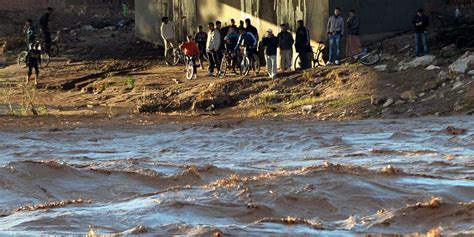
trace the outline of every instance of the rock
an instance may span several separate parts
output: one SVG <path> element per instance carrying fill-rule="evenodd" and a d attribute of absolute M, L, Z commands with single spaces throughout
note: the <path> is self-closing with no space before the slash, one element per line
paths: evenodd
<path fill-rule="evenodd" d="M 438 70 L 441 68 L 439 66 L 431 65 L 429 66 L 424 70 L 430 71 L 434 70 Z"/>
<path fill-rule="evenodd" d="M 445 80 L 449 79 L 450 77 L 448 73 L 443 71 L 441 71 L 438 75 L 438 79 Z"/>
<path fill-rule="evenodd" d="M 388 65 L 384 64 L 382 65 L 378 65 L 373 68 L 376 69 L 378 71 L 386 71 L 388 67 Z"/>
<path fill-rule="evenodd" d="M 464 86 L 464 83 L 460 82 L 462 81 L 457 80 L 454 84 L 452 88 L 452 90 L 456 90 Z"/>
<path fill-rule="evenodd" d="M 407 101 L 412 101 L 417 99 L 417 93 L 415 91 L 411 90 L 407 91 L 406 91 L 402 93 L 400 97 L 401 99 L 406 101 L 409 100 Z"/>
<path fill-rule="evenodd" d="M 474 76 L 474 70 L 470 70 L 468 73 L 469 76 Z"/>
<path fill-rule="evenodd" d="M 425 83 L 424 84 L 422 87 L 422 91 L 426 92 L 438 89 L 442 84 L 443 83 L 442 81 L 438 79 L 438 80 L 429 81 Z"/>
<path fill-rule="evenodd" d="M 394 104 L 394 100 L 391 98 L 387 99 L 387 100 L 382 106 L 383 108 L 387 108 Z"/>
<path fill-rule="evenodd" d="M 449 67 L 450 72 L 462 74 L 466 73 L 466 72 L 474 66 L 474 53 L 467 51 L 465 54 L 458 59 L 452 64 Z"/>
<path fill-rule="evenodd" d="M 441 49 L 440 56 L 448 58 L 454 56 L 460 52 L 455 44 L 451 44 L 451 45 L 446 46 Z"/>
<path fill-rule="evenodd" d="M 301 108 L 303 112 L 303 113 L 308 114 L 312 113 L 316 111 L 316 109 L 314 105 L 306 105 Z"/>
<path fill-rule="evenodd" d="M 427 66 L 433 63 L 433 62 L 436 58 L 435 56 L 431 55 L 426 55 L 422 57 L 417 57 L 412 60 L 408 62 L 405 62 L 403 61 L 399 63 L 399 71 L 408 70 L 406 69 L 415 68 L 421 66 Z"/>
<path fill-rule="evenodd" d="M 381 105 L 381 104 L 385 103 L 387 99 L 386 98 L 382 98 L 374 96 L 371 96 L 370 101 L 371 99 L 371 104 L 375 106 Z"/>
<path fill-rule="evenodd" d="M 423 92 L 419 94 L 418 97 L 422 97 L 425 96 L 425 93 Z"/>

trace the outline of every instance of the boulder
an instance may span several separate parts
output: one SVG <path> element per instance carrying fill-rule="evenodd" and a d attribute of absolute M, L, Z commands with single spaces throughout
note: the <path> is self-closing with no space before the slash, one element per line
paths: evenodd
<path fill-rule="evenodd" d="M 412 60 L 408 62 L 403 61 L 399 63 L 399 71 L 408 70 L 406 69 L 414 68 L 422 66 L 426 67 L 433 63 L 433 62 L 436 58 L 435 56 L 431 55 L 424 55 L 426 56 L 418 57 L 417 57 Z"/>
<path fill-rule="evenodd" d="M 468 70 L 473 69 L 474 63 L 474 53 L 472 53 L 468 51 L 464 55 L 459 58 L 452 64 L 449 67 L 450 72 L 463 74 L 467 72 Z"/>
<path fill-rule="evenodd" d="M 400 97 L 401 99 L 406 101 L 409 100 L 407 101 L 412 101 L 417 99 L 417 93 L 413 90 L 408 90 L 410 91 L 406 91 L 402 93 Z"/>
<path fill-rule="evenodd" d="M 316 111 L 316 107 L 313 105 L 306 105 L 301 108 L 303 113 L 308 114 L 312 113 Z"/>
<path fill-rule="evenodd" d="M 383 98 L 375 96 L 371 96 L 370 100 L 372 105 L 377 106 L 382 104 L 386 102 L 387 99 L 385 98 Z"/>
<path fill-rule="evenodd" d="M 470 70 L 468 73 L 468 75 L 473 76 L 474 76 L 474 70 Z"/>

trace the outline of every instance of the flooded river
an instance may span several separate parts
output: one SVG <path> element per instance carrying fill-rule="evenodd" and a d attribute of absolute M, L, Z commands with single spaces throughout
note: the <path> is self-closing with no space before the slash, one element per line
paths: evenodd
<path fill-rule="evenodd" d="M 474 117 L 453 117 L 398 120 L 375 120 L 344 122 L 324 122 L 293 120 L 226 121 L 192 124 L 71 126 L 62 128 L 2 128 L 0 132 L 0 235 L 79 234 L 129 235 L 138 234 L 149 236 L 181 234 L 209 236 L 216 233 L 241 236 L 289 235 L 294 236 L 358 236 L 368 233 L 407 234 L 415 233 L 474 234 Z M 469 129 L 466 133 L 455 135 L 444 132 L 448 125 Z"/>

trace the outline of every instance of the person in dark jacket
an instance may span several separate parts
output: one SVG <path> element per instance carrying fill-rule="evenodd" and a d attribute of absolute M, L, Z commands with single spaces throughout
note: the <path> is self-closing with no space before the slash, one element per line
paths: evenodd
<path fill-rule="evenodd" d="M 39 72 L 40 74 L 39 67 L 40 63 L 41 65 L 41 55 L 40 44 L 41 43 L 37 42 L 32 45 L 32 46 L 28 53 L 26 58 L 26 62 L 28 66 L 28 68 L 27 85 L 30 80 L 32 75 L 33 69 L 35 69 L 35 85 L 37 85 L 37 82 L 39 78 Z"/>
<path fill-rule="evenodd" d="M 30 19 L 28 19 L 24 28 L 24 32 L 26 37 L 27 49 L 29 49 L 31 45 L 35 43 L 36 42 L 35 29 L 33 23 L 34 22 Z"/>
<path fill-rule="evenodd" d="M 428 17 L 425 16 L 424 13 L 423 9 L 419 9 L 414 17 L 412 22 L 414 26 L 415 30 L 415 41 L 416 55 L 417 57 L 421 56 L 421 49 L 423 49 L 423 54 L 428 54 L 428 31 L 427 29 L 429 25 L 429 21 Z"/>
<path fill-rule="evenodd" d="M 203 61 L 205 57 L 206 51 L 207 34 L 207 33 L 203 31 L 203 26 L 199 26 L 198 29 L 198 31 L 195 35 L 194 40 L 198 45 L 198 47 L 200 51 L 199 61 L 202 69 L 204 69 Z"/>
<path fill-rule="evenodd" d="M 250 32 L 251 33 L 255 36 L 258 41 L 259 37 L 259 36 L 257 28 L 255 27 L 251 24 L 251 21 L 248 17 L 245 21 L 246 27 L 246 32 Z"/>
<path fill-rule="evenodd" d="M 347 29 L 346 50 L 346 55 L 347 57 L 351 57 L 359 54 L 362 50 L 361 42 L 360 37 L 360 21 L 358 16 L 357 15 L 355 10 L 350 10 L 350 14 L 348 19 L 347 20 Z"/>
<path fill-rule="evenodd" d="M 40 19 L 40 26 L 44 39 L 44 43 L 47 51 L 49 52 L 50 47 L 52 43 L 51 31 L 50 26 L 50 19 L 53 12 L 53 8 L 49 7 L 48 6 L 47 11 Z"/>
<path fill-rule="evenodd" d="M 293 57 L 293 50 L 294 40 L 293 36 L 288 30 L 288 24 L 282 24 L 281 27 L 281 31 L 278 35 L 280 52 L 280 66 L 282 71 L 284 72 L 290 69 L 291 69 Z"/>
<path fill-rule="evenodd" d="M 312 49 L 310 43 L 310 34 L 308 29 L 304 26 L 304 21 L 299 19 L 298 24 L 298 28 L 296 34 L 296 41 L 295 46 L 296 50 L 299 54 L 300 58 L 300 66 L 302 70 L 304 70 L 310 68 L 310 57 L 312 53 Z"/>
<path fill-rule="evenodd" d="M 267 29 L 267 36 L 263 38 L 261 43 L 262 45 L 265 49 L 265 58 L 269 76 L 271 79 L 275 79 L 277 76 L 277 51 L 279 44 L 279 39 L 273 34 L 273 30 L 269 29 L 268 31 Z"/>

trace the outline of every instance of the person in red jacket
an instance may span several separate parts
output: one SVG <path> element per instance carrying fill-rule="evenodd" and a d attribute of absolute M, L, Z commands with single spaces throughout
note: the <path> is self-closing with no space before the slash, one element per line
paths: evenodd
<path fill-rule="evenodd" d="M 200 55 L 200 51 L 197 43 L 194 42 L 193 37 L 194 36 L 191 35 L 187 36 L 187 42 L 184 43 L 180 45 L 180 48 L 183 52 L 185 56 L 190 57 L 193 62 L 194 66 L 194 78 L 197 78 L 197 68 L 196 59 L 198 59 Z"/>

